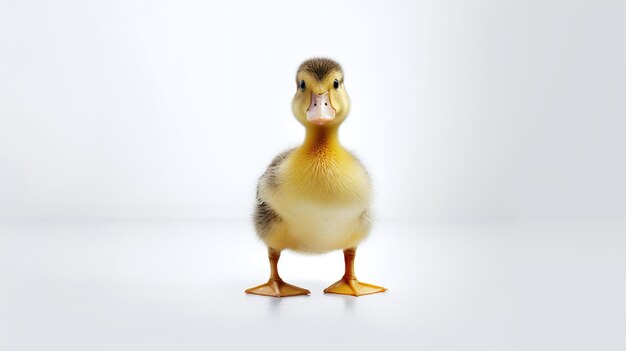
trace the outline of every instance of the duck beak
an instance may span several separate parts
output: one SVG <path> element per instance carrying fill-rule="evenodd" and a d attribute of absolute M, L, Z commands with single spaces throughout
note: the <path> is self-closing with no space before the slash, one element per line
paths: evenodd
<path fill-rule="evenodd" d="M 313 93 L 311 95 L 311 102 L 309 107 L 307 110 L 307 120 L 318 125 L 323 125 L 327 123 L 335 118 L 335 110 L 330 103 L 329 94 L 327 91 L 324 95 L 320 95 Z"/>

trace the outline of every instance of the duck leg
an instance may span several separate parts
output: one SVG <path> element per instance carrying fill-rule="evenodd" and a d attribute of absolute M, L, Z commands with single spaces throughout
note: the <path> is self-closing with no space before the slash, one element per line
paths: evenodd
<path fill-rule="evenodd" d="M 386 288 L 358 281 L 354 273 L 354 261 L 356 252 L 356 248 L 344 249 L 345 273 L 342 279 L 333 284 L 324 290 L 324 293 L 331 293 L 358 296 L 372 294 L 387 291 Z"/>
<path fill-rule="evenodd" d="M 278 297 L 282 297 L 302 295 L 309 295 L 311 291 L 284 282 L 279 276 L 277 266 L 280 255 L 280 251 L 268 248 L 268 253 L 271 271 L 270 277 L 267 283 L 245 290 L 246 293 L 260 295 Z"/>

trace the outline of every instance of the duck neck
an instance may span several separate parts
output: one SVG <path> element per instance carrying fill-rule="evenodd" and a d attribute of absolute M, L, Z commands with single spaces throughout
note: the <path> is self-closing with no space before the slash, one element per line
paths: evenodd
<path fill-rule="evenodd" d="M 314 154 L 322 153 L 327 154 L 328 151 L 341 149 L 341 146 L 339 142 L 338 131 L 338 126 L 330 127 L 322 127 L 314 126 L 306 129 L 306 134 L 303 149 Z"/>

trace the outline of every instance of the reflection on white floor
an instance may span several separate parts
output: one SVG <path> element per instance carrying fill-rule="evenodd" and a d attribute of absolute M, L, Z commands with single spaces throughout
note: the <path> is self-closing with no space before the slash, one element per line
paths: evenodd
<path fill-rule="evenodd" d="M 343 259 L 341 251 L 314 257 L 285 252 L 278 266 L 285 281 L 309 289 L 312 296 L 279 299 L 243 294 L 244 289 L 266 281 L 269 270 L 264 246 L 255 238 L 250 223 L 162 222 L 40 223 L 5 223 L 0 225 L 0 350 L 202 350 L 243 348 L 266 349 L 331 349 L 349 345 L 353 350 L 374 349 L 488 350 L 626 350 L 626 222 L 561 223 L 429 224 L 403 223 L 379 223 L 357 252 L 356 267 L 358 279 L 390 288 L 387 293 L 356 298 L 322 294 L 322 290 L 343 275 Z"/>

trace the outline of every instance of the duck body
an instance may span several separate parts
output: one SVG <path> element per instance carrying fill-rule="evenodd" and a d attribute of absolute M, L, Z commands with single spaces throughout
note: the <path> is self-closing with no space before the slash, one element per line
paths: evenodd
<path fill-rule="evenodd" d="M 255 223 L 268 223 L 265 227 L 257 225 L 257 233 L 268 246 L 279 250 L 286 249 L 310 253 L 321 253 L 355 246 L 369 234 L 370 220 L 371 183 L 367 172 L 356 157 L 339 145 L 332 131 L 318 130 L 308 137 L 301 147 L 284 152 L 277 157 L 259 180 Z M 257 218 L 265 215 L 272 218 Z"/>
<path fill-rule="evenodd" d="M 354 261 L 358 244 L 370 233 L 370 204 L 372 195 L 370 179 L 366 170 L 356 157 L 340 145 L 338 135 L 338 128 L 347 116 L 350 106 L 350 101 L 344 86 L 343 72 L 339 64 L 329 59 L 313 58 L 302 63 L 296 74 L 296 92 L 292 101 L 292 110 L 297 120 L 305 127 L 306 133 L 303 144 L 299 147 L 288 150 L 276 156 L 260 178 L 257 187 L 256 204 L 253 216 L 257 234 L 267 246 L 270 266 L 270 278 L 266 283 L 244 290 L 250 294 L 278 297 L 308 295 L 311 291 L 284 282 L 278 273 L 278 262 L 282 251 L 288 249 L 305 253 L 321 253 L 343 249 L 346 274 L 323 292 L 358 296 L 384 292 L 386 288 L 358 281 L 354 272 Z"/>

